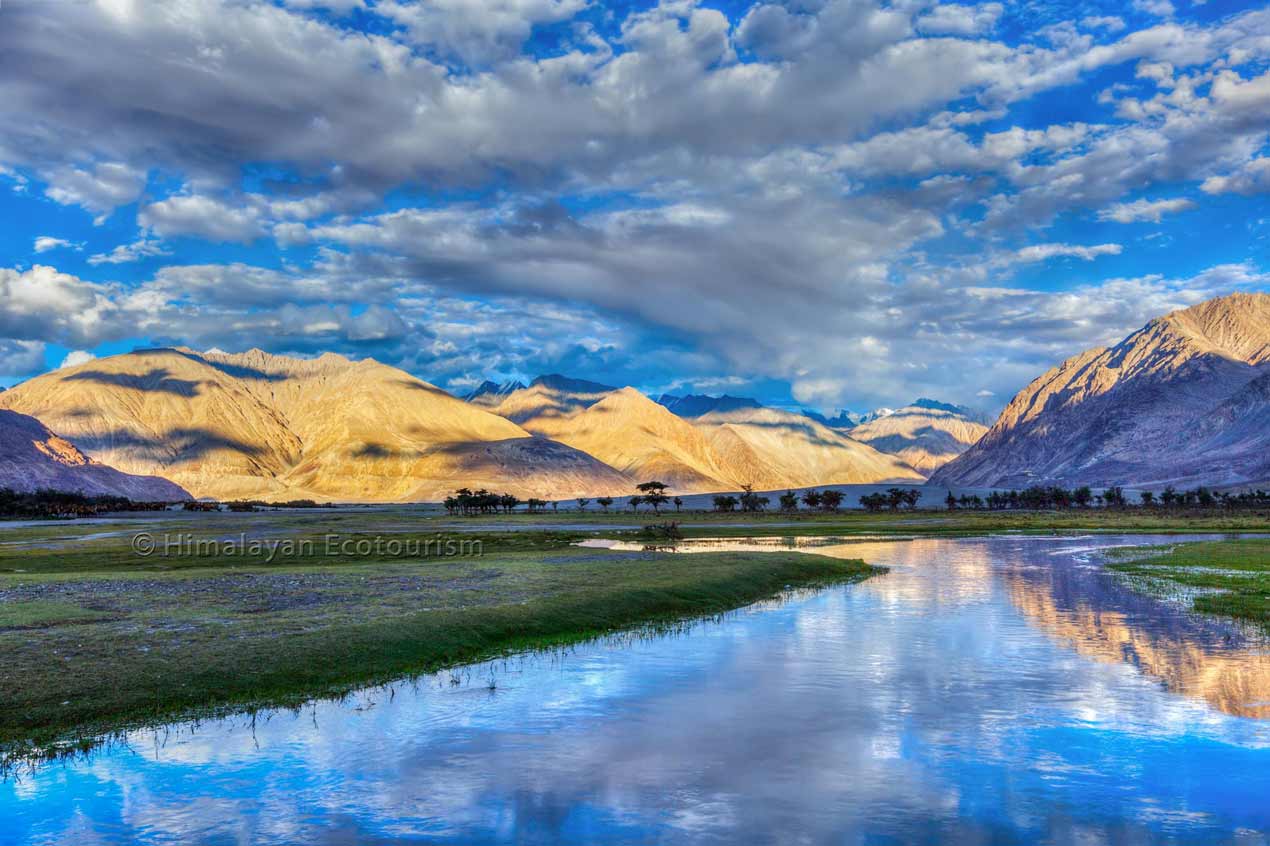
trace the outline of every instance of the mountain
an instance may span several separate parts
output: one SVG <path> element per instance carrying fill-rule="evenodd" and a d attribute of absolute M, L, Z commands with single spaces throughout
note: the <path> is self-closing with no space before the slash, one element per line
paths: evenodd
<path fill-rule="evenodd" d="M 847 430 L 853 428 L 863 420 L 865 416 L 841 409 L 833 418 L 812 410 L 802 409 L 801 414 L 821 424 L 831 428 Z"/>
<path fill-rule="evenodd" d="M 191 496 L 179 486 L 165 479 L 149 476 L 131 475 L 91 460 L 73 444 L 55 434 L 36 418 L 8 410 L 0 410 L 0 487 L 24 493 L 48 489 L 94 496 L 103 495 L 123 496 L 136 501 L 151 502 L 170 502 L 188 500 Z"/>
<path fill-rule="evenodd" d="M 884 454 L 844 433 L 822 425 L 800 414 L 768 408 L 744 408 L 709 413 L 694 421 L 699 429 L 706 433 L 722 467 L 735 486 L 748 482 L 760 489 L 804 487 L 822 484 L 863 484 L 887 481 L 920 482 L 924 477 L 898 458 Z"/>
<path fill-rule="evenodd" d="M 574 379 L 556 374 L 536 377 L 528 387 L 522 387 L 499 397 L 497 402 L 482 402 L 483 407 L 491 412 L 534 431 L 539 431 L 535 426 L 535 421 L 542 419 L 548 420 L 570 415 L 589 407 L 618 389 L 611 386 L 579 379 Z"/>
<path fill-rule="evenodd" d="M 882 452 L 894 455 L 921 472 L 928 474 L 964 452 L 984 435 L 988 427 L 971 418 L 973 413 L 958 406 L 927 399 L 919 399 L 910 405 L 861 423 L 851 430 L 851 437 L 869 445 Z"/>
<path fill-rule="evenodd" d="M 1073 357 L 1039 377 L 1013 398 L 994 425 L 975 446 L 936 472 L 931 483 L 956 486 L 1018 486 L 1044 483 L 1159 487 L 1167 484 L 1229 486 L 1270 481 L 1270 344 L 1270 294 L 1233 294 L 1155 319 L 1114 346 L 1089 350 Z"/>
<path fill-rule="evenodd" d="M 656 402 L 681 417 L 693 418 L 717 411 L 725 412 L 741 409 L 757 409 L 763 407 L 759 402 L 751 398 L 735 397 L 725 394 L 720 396 L 698 395 L 689 395 L 681 397 L 663 393 Z"/>
<path fill-rule="evenodd" d="M 39 376 L 0 394 L 0 406 L 34 416 L 80 445 L 91 457 L 127 472 L 165 475 L 199 497 L 376 501 L 427 499 L 475 482 L 465 475 L 520 456 L 533 458 L 500 488 L 518 495 L 578 496 L 618 490 L 615 471 L 566 447 L 517 444 L 532 435 L 514 423 L 461 400 L 398 369 L 368 359 L 355 361 L 329 353 L 311 361 L 271 355 L 255 349 L 243 354 L 202 353 L 180 348 L 147 350 L 105 358 Z"/>
<path fill-rule="evenodd" d="M 726 489 L 733 486 L 724 468 L 720 467 L 705 435 L 694 426 L 632 388 L 626 387 L 607 394 L 588 406 L 568 415 L 543 415 L 527 423 L 535 431 L 583 451 L 638 481 L 661 480 L 677 491 Z"/>
<path fill-rule="evenodd" d="M 511 380 L 500 384 L 487 380 L 463 398 L 468 402 L 484 406 L 495 405 L 508 395 L 526 387 L 522 382 Z"/>

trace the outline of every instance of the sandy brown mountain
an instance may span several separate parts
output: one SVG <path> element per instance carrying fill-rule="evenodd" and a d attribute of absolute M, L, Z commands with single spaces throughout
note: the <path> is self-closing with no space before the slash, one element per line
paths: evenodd
<path fill-rule="evenodd" d="M 1113 347 L 1089 350 L 1068 360 L 1035 380 L 1014 398 L 988 433 L 971 449 L 936 472 L 931 483 L 959 486 L 1016 486 L 1043 483 L 1146 486 L 1179 485 L 1237 485 L 1270 481 L 1270 294 L 1234 294 L 1157 318 Z"/>
<path fill-rule="evenodd" d="M 657 479 L 669 483 L 676 492 L 736 490 L 746 483 L 760 489 L 888 481 L 921 481 L 923 477 L 899 460 L 799 415 L 768 408 L 748 408 L 706 414 L 689 422 L 630 387 L 610 393 L 582 410 L 569 415 L 544 415 L 525 421 L 525 427 L 586 452 L 637 480 Z"/>
<path fill-rule="evenodd" d="M 705 435 L 690 423 L 678 417 L 633 388 L 627 387 L 607 394 L 600 400 L 573 414 L 542 413 L 524 423 L 530 430 L 579 449 L 639 481 L 661 480 L 679 492 L 721 490 L 735 487 L 726 470 L 721 467 Z"/>
<path fill-rule="evenodd" d="M 972 419 L 964 411 L 948 405 L 927 400 L 920 401 L 860 424 L 849 431 L 853 439 L 866 443 L 880 451 L 897 457 L 920 472 L 928 475 L 969 448 L 987 431 L 988 427 Z"/>
<path fill-rule="evenodd" d="M 499 487 L 521 496 L 577 496 L 612 491 L 620 478 L 613 470 L 564 446 L 517 445 L 531 436 L 517 424 L 473 406 L 398 369 L 370 360 L 353 361 L 331 353 L 309 361 L 271 355 L 255 350 L 235 355 L 198 353 L 188 349 L 157 349 L 110 357 L 45 374 L 0 394 L 0 406 L 31 414 L 74 441 L 96 459 L 129 472 L 163 475 L 200 497 L 287 499 L 304 497 L 341 501 L 400 501 L 435 495 L 475 482 L 464 473 L 489 474 L 488 468 L 515 455 L 533 456 Z"/>
<path fill-rule="evenodd" d="M 749 481 L 758 489 L 804 487 L 825 484 L 866 484 L 880 482 L 921 482 L 925 477 L 898 457 L 886 454 L 846 434 L 823 425 L 803 415 L 764 407 L 712 412 L 695 419 L 696 426 L 706 434 L 728 477 L 735 482 Z"/>
<path fill-rule="evenodd" d="M 175 502 L 189 499 L 190 495 L 180 487 L 165 479 L 148 476 L 131 475 L 91 460 L 72 443 L 56 435 L 36 418 L 8 410 L 0 410 L 0 487 L 25 493 L 48 489 L 66 492 L 76 492 L 92 496 L 109 495 L 126 497 L 135 501 L 156 502 Z"/>

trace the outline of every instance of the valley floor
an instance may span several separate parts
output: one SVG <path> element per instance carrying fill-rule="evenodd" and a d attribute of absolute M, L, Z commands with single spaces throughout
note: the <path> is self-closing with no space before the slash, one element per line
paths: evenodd
<path fill-rule="evenodd" d="M 1030 513 L 917 511 L 896 513 L 780 514 L 564 512 L 462 518 L 421 507 L 379 507 L 226 514 L 149 514 L 71 522 L 0 524 L 0 753 L 64 752 L 116 729 L 270 705 L 297 705 L 310 698 L 341 694 L 355 687 L 456 665 L 514 650 L 570 643 L 603 633 L 723 612 L 794 587 L 858 579 L 878 572 L 866 564 L 799 553 L 711 553 L 687 556 L 580 548 L 574 542 L 596 535 L 639 538 L 642 526 L 677 521 L 686 536 L 857 535 L 973 535 L 997 532 L 1270 532 L 1267 514 L 1203 512 L 1190 514 L 1142 510 Z M 1234 613 L 1265 613 L 1266 540 L 1258 550 L 1261 605 L 1245 598 Z M 1212 546 L 1213 561 L 1240 561 L 1219 546 Z M 1202 548 L 1186 561 L 1206 560 L 1211 551 Z M 1211 579 L 1241 568 L 1221 565 Z M 1158 567 L 1161 558 L 1133 566 Z"/>

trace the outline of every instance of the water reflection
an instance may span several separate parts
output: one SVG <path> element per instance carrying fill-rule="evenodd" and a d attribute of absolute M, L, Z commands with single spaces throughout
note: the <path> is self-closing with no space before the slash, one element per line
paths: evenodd
<path fill-rule="evenodd" d="M 19 842 L 379 842 L 421 838 L 453 842 L 854 842 L 884 840 L 1147 842 L 1164 838 L 1263 843 L 1270 824 L 1270 721 L 1250 719 L 1265 694 L 1264 653 L 1234 630 L 1130 593 L 1096 569 L 1087 549 L 1112 540 L 1006 539 L 806 542 L 818 552 L 864 559 L 893 568 L 888 576 L 779 603 L 767 603 L 671 637 L 584 646 L 569 655 L 527 657 L 468 669 L 454 686 L 447 674 L 255 722 L 237 719 L 157 738 L 138 732 L 131 744 L 70 765 L 44 768 L 0 788 L 0 837 Z"/>

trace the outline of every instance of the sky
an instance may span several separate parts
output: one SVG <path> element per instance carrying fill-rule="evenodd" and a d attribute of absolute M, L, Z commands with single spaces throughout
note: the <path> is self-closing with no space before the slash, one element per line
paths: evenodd
<path fill-rule="evenodd" d="M 991 410 L 1064 357 L 1117 340 L 1157 316 L 1220 294 L 1270 289 L 1270 8 L 1225 0 L 945 3 L 826 0 L 604 3 L 581 0 L 96 0 L 3 0 L 0 20 L 0 385 L 92 358 L 160 344 L 311 356 L 326 351 L 385 361 L 459 394 L 481 382 L 555 372 L 657 392 L 730 392 L 789 407 L 869 409 L 925 396 Z"/>

